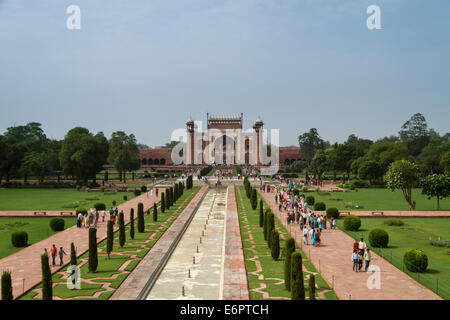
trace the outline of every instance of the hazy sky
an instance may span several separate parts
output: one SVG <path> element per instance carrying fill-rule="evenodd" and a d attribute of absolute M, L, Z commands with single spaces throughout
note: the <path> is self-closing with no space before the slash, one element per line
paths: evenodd
<path fill-rule="evenodd" d="M 217 115 L 236 115 L 244 112 L 245 128 L 250 128 L 256 117 L 261 116 L 267 129 L 279 128 L 281 145 L 297 144 L 297 136 L 315 126 L 323 138 L 332 142 L 345 140 L 352 133 L 365 138 L 375 139 L 397 133 L 404 122 L 417 111 L 424 114 L 430 126 L 442 134 L 450 130 L 450 2 L 446 0 L 232 0 L 70 0 L 0 0 L 0 133 L 8 127 L 33 121 L 41 122 L 48 137 L 62 139 L 68 130 L 76 126 L 85 126 L 93 132 L 102 131 L 109 137 L 113 131 L 121 130 L 135 134 L 139 142 L 154 146 L 169 141 L 172 130 L 184 127 L 187 119 L 206 120 L 206 112 Z M 366 8 L 373 3 L 381 7 L 381 30 L 368 30 Z M 81 30 L 67 30 L 67 7 L 73 3 L 81 8 Z"/>

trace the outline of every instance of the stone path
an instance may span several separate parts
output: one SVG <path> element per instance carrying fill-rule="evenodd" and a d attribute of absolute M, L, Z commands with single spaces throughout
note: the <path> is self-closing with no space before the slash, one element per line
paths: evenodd
<path fill-rule="evenodd" d="M 303 246 L 302 236 L 300 232 L 297 224 L 291 225 L 286 225 L 285 212 L 280 212 L 274 198 L 274 193 L 265 193 L 258 190 L 281 222 L 285 225 L 287 229 L 323 277 L 334 290 L 340 299 L 371 300 L 440 300 L 441 298 L 430 290 L 419 283 L 373 252 L 371 264 L 380 268 L 379 274 L 373 273 L 357 272 L 353 272 L 351 259 L 352 249 L 354 241 L 350 236 L 339 230 L 332 230 L 328 229 L 324 230 L 321 237 L 322 243 L 320 247 L 307 246 Z M 369 289 L 367 285 L 371 278 L 379 276 L 381 280 L 381 285 L 379 289 Z"/>
<path fill-rule="evenodd" d="M 223 290 L 223 300 L 249 300 L 249 289 L 245 264 L 245 260 L 243 250 L 236 200 L 235 190 L 234 186 L 228 186 L 227 205 L 226 230 L 224 271 Z"/>
<path fill-rule="evenodd" d="M 77 257 L 88 250 L 88 228 L 78 228 L 74 226 L 32 245 L 31 245 L 11 255 L 0 260 L 0 272 L 7 270 L 11 271 L 12 276 L 13 292 L 15 298 L 27 291 L 41 282 L 41 272 L 40 257 L 46 247 L 49 252 L 53 243 L 58 248 L 62 246 L 67 253 L 70 254 L 70 245 L 72 241 L 76 245 Z M 118 206 L 119 212 L 123 210 L 125 219 L 125 224 L 129 224 L 129 212 L 131 208 L 135 208 L 135 217 L 137 213 L 137 204 L 141 201 L 144 205 L 144 211 L 153 206 L 153 202 L 158 202 L 161 194 L 165 190 L 160 190 L 159 197 L 149 197 L 145 194 L 132 199 Z M 106 238 L 106 227 L 108 218 L 108 214 L 104 222 L 99 221 L 97 228 L 97 241 L 100 242 Z M 51 267 L 52 274 L 57 272 L 66 265 Z M 65 258 L 66 262 L 71 259 L 67 256 Z M 114 228 L 117 230 L 118 226 Z"/>
<path fill-rule="evenodd" d="M 195 210 L 198 203 L 200 202 L 208 188 L 204 186 L 167 230 L 150 251 L 140 262 L 133 271 L 111 297 L 110 300 L 128 300 L 145 299 L 146 295 L 143 295 L 143 291 L 149 284 L 149 280 L 155 281 L 162 265 L 168 258 L 166 254 L 171 248 L 174 243 L 174 240 L 178 237 Z"/>

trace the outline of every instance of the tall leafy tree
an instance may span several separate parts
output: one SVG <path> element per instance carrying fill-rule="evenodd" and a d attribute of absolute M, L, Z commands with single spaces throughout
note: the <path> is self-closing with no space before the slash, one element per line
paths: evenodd
<path fill-rule="evenodd" d="M 309 131 L 299 136 L 298 139 L 300 149 L 300 153 L 306 161 L 311 162 L 317 150 L 326 148 L 326 144 L 324 140 L 320 137 L 318 132 L 316 128 L 311 128 Z"/>
<path fill-rule="evenodd" d="M 440 210 L 440 200 L 450 196 L 450 176 L 443 174 L 433 174 L 426 177 L 421 180 L 422 194 L 426 194 L 430 200 L 433 196 L 437 198 L 437 209 Z"/>
<path fill-rule="evenodd" d="M 403 124 L 399 133 L 400 140 L 405 144 L 409 151 L 412 156 L 416 156 L 420 154 L 424 147 L 428 144 L 430 140 L 430 131 L 427 124 L 425 117 L 420 113 L 416 113 L 407 121 Z"/>
<path fill-rule="evenodd" d="M 137 146 L 136 137 L 132 134 L 128 135 L 122 131 L 118 131 L 113 133 L 111 138 L 109 141 L 109 153 L 108 162 L 114 165 L 114 166 L 121 176 L 123 173 L 124 182 L 126 182 L 126 172 L 139 169 L 140 165 L 139 158 L 139 150 Z"/>
<path fill-rule="evenodd" d="M 450 175 L 450 151 L 448 152 L 446 152 L 441 158 L 440 163 L 444 170 L 445 174 Z"/>
<path fill-rule="evenodd" d="M 397 189 L 401 190 L 407 203 L 409 204 L 410 210 L 415 210 L 416 203 L 412 199 L 412 189 L 413 187 L 419 179 L 420 175 L 419 169 L 417 165 L 407 160 L 398 160 L 391 164 L 389 168 L 385 178 L 387 183 L 387 187 L 393 191 Z"/>
<path fill-rule="evenodd" d="M 310 166 L 309 167 L 309 171 L 313 172 L 316 176 L 320 179 L 322 175 L 326 170 L 328 165 L 327 160 L 326 154 L 324 150 L 317 150 L 317 151 L 314 157 L 311 162 Z"/>
<path fill-rule="evenodd" d="M 96 174 L 102 170 L 103 166 L 106 162 L 107 154 L 102 136 L 95 136 L 89 132 L 87 128 L 76 127 L 68 132 L 64 138 L 59 156 L 62 168 L 65 173 L 75 177 L 78 182 L 83 182 L 86 186 L 89 179 L 95 178 Z"/>

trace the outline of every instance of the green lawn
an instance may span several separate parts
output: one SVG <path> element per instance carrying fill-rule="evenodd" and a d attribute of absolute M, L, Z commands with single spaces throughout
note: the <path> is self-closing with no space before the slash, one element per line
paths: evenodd
<path fill-rule="evenodd" d="M 250 291 L 250 298 L 253 300 L 260 300 L 265 299 L 261 293 L 254 291 L 265 285 L 267 287 L 261 291 L 269 293 L 269 299 L 290 299 L 292 293 L 287 291 L 283 282 L 284 278 L 284 257 L 280 257 L 278 261 L 273 260 L 263 234 L 263 228 L 259 227 L 259 208 L 253 211 L 249 199 L 246 197 L 244 187 L 236 188 L 236 198 L 240 222 L 241 234 L 243 243 L 246 267 Z M 297 250 L 302 254 L 303 260 L 303 264 L 308 271 L 304 273 L 305 285 L 305 297 L 309 299 L 307 273 L 314 273 L 317 287 L 316 292 L 316 299 L 338 300 L 338 298 L 314 267 L 304 253 L 297 246 Z M 285 246 L 283 238 L 287 239 L 289 236 L 287 231 L 278 219 L 275 217 L 275 225 L 280 234 L 280 246 L 281 250 Z M 263 270 L 259 274 L 265 278 L 261 279 L 256 275 L 251 273 L 257 270 L 255 261 L 251 260 L 257 256 Z M 266 202 L 264 207 L 267 208 Z"/>
<path fill-rule="evenodd" d="M 53 294 L 64 299 L 74 298 L 78 296 L 84 296 L 83 300 L 91 299 L 102 300 L 107 300 L 115 291 L 106 292 L 102 287 L 101 284 L 107 284 L 112 288 L 117 289 L 141 260 L 145 256 L 197 193 L 201 187 L 195 187 L 189 190 L 185 189 L 183 194 L 171 208 L 162 213 L 158 206 L 158 221 L 154 222 L 152 215 L 145 214 L 145 231 L 142 233 L 137 232 L 137 220 L 135 220 L 135 237 L 131 240 L 129 231 L 130 225 L 125 226 L 126 234 L 126 243 L 122 249 L 118 244 L 118 231 L 115 232 L 113 249 L 109 260 L 106 254 L 106 240 L 98 244 L 98 268 L 96 273 L 89 273 L 87 263 L 80 268 L 81 278 L 95 282 L 95 284 L 81 283 L 81 289 L 77 290 L 69 290 L 66 285 L 66 280 L 62 279 L 65 270 L 55 273 L 52 278 L 54 284 L 56 284 Z M 38 292 L 31 290 L 19 299 L 26 300 L 34 299 Z M 82 261 L 87 261 L 89 252 L 87 252 L 78 258 L 78 264 Z M 126 263 L 128 263 L 123 272 L 118 269 Z M 96 298 L 92 297 L 96 293 L 102 293 Z M 41 283 L 33 289 L 38 289 L 42 287 Z M 154 234 L 152 241 L 148 239 Z"/>
<path fill-rule="evenodd" d="M 118 205 L 124 202 L 123 197 L 125 194 L 130 201 L 135 195 L 131 192 L 118 192 L 114 194 L 106 194 L 99 192 L 92 192 L 78 191 L 75 189 L 6 189 L 0 189 L 0 210 L 65 210 L 72 211 L 76 205 L 83 208 L 91 208 L 96 202 L 104 202 L 108 208 L 114 199 Z"/>
<path fill-rule="evenodd" d="M 13 247 L 11 243 L 11 234 L 16 231 L 20 230 L 28 232 L 28 244 L 30 245 L 40 241 L 56 233 L 50 228 L 49 223 L 51 218 L 42 217 L 36 218 L 10 218 L 0 217 L 0 259 L 8 256 L 22 249 L 20 248 Z M 65 228 L 68 228 L 76 224 L 76 220 L 73 218 L 65 218 Z"/>
<path fill-rule="evenodd" d="M 340 210 L 346 211 L 353 210 L 409 210 L 409 206 L 405 200 L 401 191 L 397 190 L 393 192 L 387 189 L 369 188 L 362 188 L 357 190 L 344 192 L 307 192 L 306 195 L 313 195 L 316 201 L 324 201 L 327 207 L 336 207 Z M 428 211 L 437 209 L 436 198 L 429 199 L 424 195 L 421 194 L 421 189 L 414 189 L 412 198 L 416 201 L 416 210 Z M 441 210 L 450 211 L 450 198 L 447 198 L 440 201 Z M 361 209 L 355 208 L 355 206 L 363 206 Z"/>
<path fill-rule="evenodd" d="M 381 254 L 385 259 L 423 284 L 446 299 L 450 299 L 450 248 L 433 246 L 430 245 L 430 238 L 434 239 L 441 238 L 441 240 L 450 240 L 450 219 L 446 218 L 410 218 L 400 219 L 404 222 L 404 226 L 387 226 L 382 223 L 388 218 L 363 218 L 362 223 L 361 230 L 357 232 L 353 232 L 345 231 L 343 227 L 343 219 L 338 219 L 338 227 L 349 235 L 358 240 L 363 236 L 369 246 L 368 235 L 371 230 L 378 227 L 386 230 L 389 235 L 389 247 L 381 251 L 375 249 L 377 253 Z M 403 256 L 406 250 L 416 248 L 424 250 L 428 257 L 428 268 L 426 272 L 422 274 L 409 272 L 403 265 Z"/>

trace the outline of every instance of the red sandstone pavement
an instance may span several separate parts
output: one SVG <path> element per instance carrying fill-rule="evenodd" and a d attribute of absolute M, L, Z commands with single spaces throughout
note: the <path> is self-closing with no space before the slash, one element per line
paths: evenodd
<path fill-rule="evenodd" d="M 388 262 L 372 252 L 372 256 L 371 265 L 380 267 L 380 273 L 352 272 L 352 266 L 351 257 L 354 240 L 349 236 L 340 230 L 333 230 L 327 229 L 322 232 L 321 239 L 322 243 L 318 248 L 311 245 L 302 247 L 303 251 L 308 257 L 330 286 L 334 286 L 334 290 L 340 299 L 369 300 L 437 300 L 443 299 L 427 288 L 423 286 Z M 298 245 L 302 246 L 302 237 L 297 224 L 290 225 L 286 225 L 285 212 L 280 212 L 277 205 L 276 205 L 273 192 L 265 193 L 258 190 L 269 205 L 274 213 L 287 229 L 296 241 Z M 380 288 L 369 289 L 367 285 L 368 281 L 378 275 L 381 277 Z"/>
<path fill-rule="evenodd" d="M 227 205 L 226 229 L 225 250 L 224 270 L 223 293 L 223 300 L 248 300 L 250 299 L 243 247 L 241 236 L 234 186 L 228 186 Z"/>
<path fill-rule="evenodd" d="M 88 250 L 88 228 L 79 228 L 73 226 L 50 237 L 23 249 L 11 255 L 0 260 L 0 272 L 7 270 L 11 271 L 13 287 L 13 293 L 15 298 L 22 294 L 41 282 L 41 271 L 40 256 L 44 251 L 45 247 L 50 253 L 50 248 L 54 243 L 58 249 L 62 246 L 67 254 L 64 260 L 69 263 L 70 257 L 70 243 L 74 242 L 78 256 Z M 152 207 L 154 202 L 159 200 L 164 189 L 160 188 L 159 198 L 155 195 L 151 197 L 144 194 L 128 201 L 118 206 L 119 212 L 124 211 L 125 224 L 129 224 L 129 212 L 132 207 L 137 213 L 137 204 L 141 201 L 144 205 L 144 211 Z M 101 216 L 97 227 L 97 238 L 99 242 L 106 238 L 106 227 L 109 214 L 105 216 L 105 222 L 101 222 Z M 59 266 L 51 267 L 52 274 L 63 268 Z M 58 256 L 56 261 L 59 262 Z M 117 225 L 115 229 L 119 229 Z"/>
<path fill-rule="evenodd" d="M 377 211 L 348 211 L 342 210 L 340 216 L 345 216 L 349 214 L 356 215 L 362 217 L 378 217 L 401 218 L 413 218 L 411 217 L 420 218 L 450 218 L 450 211 L 385 211 L 381 210 Z M 321 214 L 325 214 L 325 211 L 315 211 Z"/>

